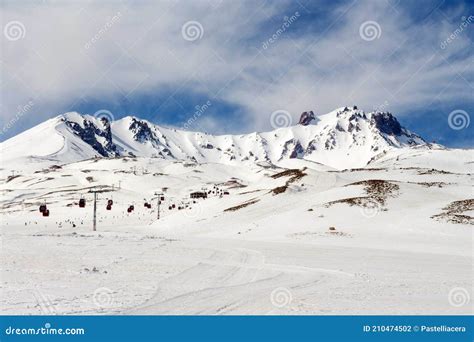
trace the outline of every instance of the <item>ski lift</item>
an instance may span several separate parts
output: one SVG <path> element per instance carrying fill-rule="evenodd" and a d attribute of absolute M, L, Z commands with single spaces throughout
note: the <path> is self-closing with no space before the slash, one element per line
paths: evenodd
<path fill-rule="evenodd" d="M 80 198 L 79 202 L 79 206 L 80 208 L 84 208 L 86 203 L 86 202 L 84 198 Z"/>

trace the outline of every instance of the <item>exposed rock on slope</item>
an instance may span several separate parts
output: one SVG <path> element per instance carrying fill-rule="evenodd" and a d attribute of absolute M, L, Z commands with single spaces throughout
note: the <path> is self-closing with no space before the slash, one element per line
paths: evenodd
<path fill-rule="evenodd" d="M 474 217 L 468 215 L 464 212 L 474 211 L 474 199 L 467 199 L 453 202 L 448 205 L 442 209 L 443 213 L 435 215 L 430 217 L 437 220 L 442 219 L 446 220 L 452 223 L 469 224 L 474 225 Z"/>

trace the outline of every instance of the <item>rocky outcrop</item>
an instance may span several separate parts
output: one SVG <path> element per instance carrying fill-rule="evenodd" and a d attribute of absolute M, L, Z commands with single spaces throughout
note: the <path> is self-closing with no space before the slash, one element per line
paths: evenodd
<path fill-rule="evenodd" d="M 311 122 L 311 121 L 315 120 L 315 116 L 313 112 L 313 111 L 306 112 L 306 111 L 301 114 L 298 124 L 305 126 L 309 125 Z"/>
<path fill-rule="evenodd" d="M 154 140 L 154 135 L 147 123 L 145 121 L 141 121 L 134 118 L 132 118 L 129 128 L 130 131 L 134 133 L 134 139 L 139 142 L 143 142 L 151 140 Z"/>
<path fill-rule="evenodd" d="M 112 142 L 112 134 L 110 124 L 107 118 L 103 117 L 100 120 L 102 127 L 98 127 L 91 121 L 85 118 L 83 119 L 82 126 L 76 122 L 67 120 L 65 117 L 62 121 L 78 136 L 85 142 L 91 146 L 100 156 L 109 157 L 118 156 L 117 146 Z M 102 143 L 98 141 L 98 137 L 104 138 Z"/>
<path fill-rule="evenodd" d="M 373 124 L 377 127 L 378 130 L 385 134 L 398 136 L 402 134 L 402 128 L 400 124 L 396 118 L 390 113 L 386 112 L 378 112 L 373 114 L 372 119 Z"/>

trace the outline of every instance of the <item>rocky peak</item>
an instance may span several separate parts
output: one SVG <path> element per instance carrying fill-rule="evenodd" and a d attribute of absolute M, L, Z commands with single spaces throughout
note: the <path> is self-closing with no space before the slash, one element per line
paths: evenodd
<path fill-rule="evenodd" d="M 148 124 L 144 121 L 138 120 L 136 118 L 132 118 L 130 123 L 129 130 L 134 133 L 134 138 L 136 141 L 143 142 L 151 139 L 155 137 L 151 129 Z"/>
<path fill-rule="evenodd" d="M 298 124 L 305 126 L 309 125 L 313 119 L 314 120 L 315 120 L 315 116 L 312 110 L 308 112 L 306 111 L 301 114 Z"/>
<path fill-rule="evenodd" d="M 68 117 L 63 117 L 62 120 L 66 126 L 67 126 L 78 136 L 102 156 L 105 157 L 117 156 L 118 154 L 116 146 L 113 142 L 111 129 L 109 120 L 105 118 L 98 119 L 101 121 L 93 120 L 96 118 L 89 119 L 85 117 L 82 118 L 82 122 L 77 122 L 73 120 L 69 120 Z M 102 139 L 102 142 L 98 141 Z"/>
<path fill-rule="evenodd" d="M 371 122 L 380 132 L 390 135 L 398 136 L 402 134 L 402 128 L 400 124 L 396 118 L 392 114 L 388 112 L 377 112 L 372 115 Z"/>

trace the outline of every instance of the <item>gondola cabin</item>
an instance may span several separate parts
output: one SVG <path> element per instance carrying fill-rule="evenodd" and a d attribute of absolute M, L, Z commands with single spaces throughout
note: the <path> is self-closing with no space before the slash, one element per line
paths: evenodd
<path fill-rule="evenodd" d="M 113 205 L 113 200 L 111 199 L 109 199 L 107 203 L 109 204 L 107 205 Z"/>
<path fill-rule="evenodd" d="M 79 206 L 80 208 L 84 208 L 86 203 L 85 199 L 83 198 L 82 197 L 79 201 Z"/>
<path fill-rule="evenodd" d="M 45 210 L 46 212 L 47 208 L 46 204 L 42 204 L 41 206 L 40 204 L 39 211 L 39 212 L 44 213 Z"/>
<path fill-rule="evenodd" d="M 106 210 L 111 210 L 112 207 L 109 203 L 106 207 Z"/>
<path fill-rule="evenodd" d="M 42 216 L 45 217 L 49 217 L 50 211 L 49 213 L 49 209 L 46 209 L 42 212 Z"/>

